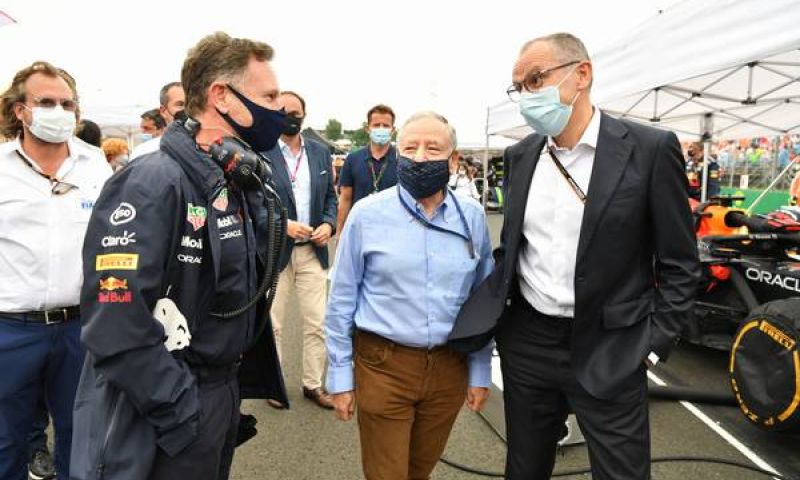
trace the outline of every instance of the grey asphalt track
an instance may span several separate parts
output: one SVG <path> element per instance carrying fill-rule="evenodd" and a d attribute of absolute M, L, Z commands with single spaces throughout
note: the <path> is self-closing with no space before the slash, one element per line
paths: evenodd
<path fill-rule="evenodd" d="M 269 479 L 361 479 L 359 440 L 355 421 L 344 423 L 336 420 L 331 412 L 321 409 L 302 397 L 300 379 L 300 361 L 301 331 L 297 321 L 286 322 L 285 376 L 292 405 L 290 410 L 278 411 L 271 408 L 263 401 L 244 401 L 243 410 L 255 415 L 259 421 L 259 435 L 236 451 L 232 476 L 236 480 Z M 652 401 L 651 406 L 651 432 L 654 457 L 673 455 L 709 456 L 749 463 L 743 455 L 679 404 L 665 401 Z M 737 438 L 784 474 L 792 474 L 800 479 L 800 437 L 767 434 L 749 425 L 734 407 L 699 407 Z M 486 470 L 501 471 L 504 463 L 505 445 L 481 417 L 464 409 L 460 414 L 445 453 L 449 459 Z M 726 391 L 725 354 L 690 346 L 680 346 L 667 364 L 656 366 L 655 373 L 668 382 Z M 751 480 L 769 477 L 724 466 L 682 463 L 653 465 L 653 478 L 657 480 Z M 564 448 L 557 458 L 556 471 L 587 466 L 588 460 L 585 445 Z M 481 477 L 462 472 L 440 463 L 433 473 L 432 479 L 477 479 Z M 501 216 L 489 215 L 494 244 L 498 242 Z M 563 478 L 577 479 L 589 476 L 572 476 Z"/>

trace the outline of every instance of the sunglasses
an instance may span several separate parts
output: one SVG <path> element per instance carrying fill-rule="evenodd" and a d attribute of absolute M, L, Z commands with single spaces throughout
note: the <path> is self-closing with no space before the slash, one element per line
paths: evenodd
<path fill-rule="evenodd" d="M 78 189 L 78 186 L 70 183 L 51 178 L 50 180 L 53 186 L 52 185 L 51 193 L 54 195 L 61 195 L 65 194 L 73 189 Z"/>
<path fill-rule="evenodd" d="M 53 178 L 36 169 L 24 156 L 17 151 L 18 157 L 30 168 L 36 173 L 50 181 L 52 186 L 50 194 L 58 196 L 63 195 L 74 189 L 80 188 L 76 185 Z"/>

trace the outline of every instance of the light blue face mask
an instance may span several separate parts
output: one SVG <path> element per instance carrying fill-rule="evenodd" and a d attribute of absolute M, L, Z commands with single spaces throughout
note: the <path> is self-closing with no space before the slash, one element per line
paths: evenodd
<path fill-rule="evenodd" d="M 369 131 L 370 140 L 375 144 L 380 145 L 385 145 L 391 141 L 391 130 L 387 128 L 375 128 Z"/>
<path fill-rule="evenodd" d="M 152 134 L 148 133 L 140 133 L 136 136 L 138 137 L 140 143 L 143 143 L 153 139 L 154 138 Z"/>
<path fill-rule="evenodd" d="M 581 92 L 576 95 L 571 104 L 567 105 L 561 103 L 559 87 L 575 69 L 574 67 L 558 84 L 546 87 L 534 92 L 522 92 L 519 102 L 520 113 L 531 128 L 540 134 L 550 136 L 557 136 L 564 130 L 570 118 L 574 104 Z"/>

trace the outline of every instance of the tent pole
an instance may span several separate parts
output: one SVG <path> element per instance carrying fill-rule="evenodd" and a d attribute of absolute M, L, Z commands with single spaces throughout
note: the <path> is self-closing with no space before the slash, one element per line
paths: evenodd
<path fill-rule="evenodd" d="M 708 193 L 707 191 L 708 171 L 708 164 L 710 159 L 710 155 L 711 143 L 710 138 L 705 138 L 703 144 L 704 153 L 703 154 L 704 160 L 703 165 L 701 187 L 701 202 L 706 202 Z"/>
<path fill-rule="evenodd" d="M 486 111 L 485 132 L 485 147 L 482 165 L 483 169 L 483 187 L 481 197 L 481 202 L 484 209 L 486 208 L 488 189 L 489 188 L 487 174 L 488 176 L 489 147 L 489 125 L 490 107 L 487 107 Z"/>
<path fill-rule="evenodd" d="M 704 157 L 701 181 L 701 202 L 707 202 L 708 167 L 710 159 L 711 141 L 713 129 L 713 113 L 706 113 L 703 118 L 702 131 L 703 132 L 701 138 L 703 141 L 704 151 L 703 155 Z"/>

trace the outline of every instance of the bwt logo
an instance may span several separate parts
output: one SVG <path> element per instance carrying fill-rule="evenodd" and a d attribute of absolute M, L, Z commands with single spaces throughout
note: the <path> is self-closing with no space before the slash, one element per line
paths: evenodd
<path fill-rule="evenodd" d="M 134 207 L 130 204 L 123 201 L 112 213 L 109 219 L 110 223 L 115 226 L 130 222 L 136 217 L 136 211 Z"/>

